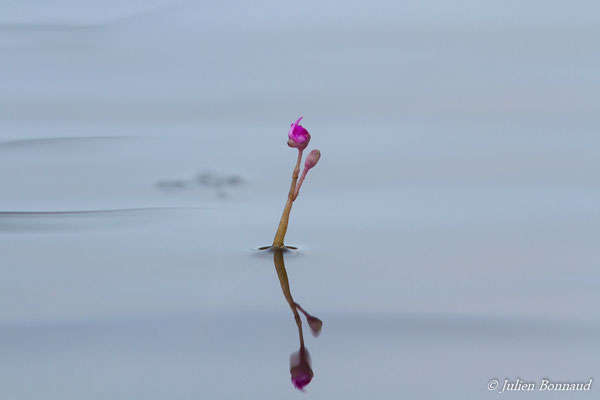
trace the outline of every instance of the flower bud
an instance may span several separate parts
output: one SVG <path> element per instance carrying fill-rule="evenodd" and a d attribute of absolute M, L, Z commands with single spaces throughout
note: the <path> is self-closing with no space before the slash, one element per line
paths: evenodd
<path fill-rule="evenodd" d="M 289 139 L 287 144 L 291 147 L 297 148 L 301 150 L 305 149 L 308 145 L 311 137 L 308 131 L 303 127 L 299 123 L 303 117 L 301 117 L 292 124 L 288 135 Z"/>
<path fill-rule="evenodd" d="M 320 334 L 321 329 L 323 325 L 323 322 L 319 319 L 315 317 L 307 315 L 306 314 L 307 321 L 310 328 L 313 336 L 316 337 Z"/>
<path fill-rule="evenodd" d="M 308 170 L 312 168 L 316 165 L 320 158 L 321 154 L 319 150 L 315 149 L 310 152 L 306 159 L 305 164 L 305 168 Z"/>

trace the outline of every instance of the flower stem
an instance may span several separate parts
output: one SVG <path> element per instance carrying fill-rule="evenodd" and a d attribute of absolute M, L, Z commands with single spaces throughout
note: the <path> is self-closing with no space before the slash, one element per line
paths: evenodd
<path fill-rule="evenodd" d="M 288 225 L 289 217 L 291 210 L 293 202 L 295 199 L 296 185 L 298 178 L 302 156 L 302 151 L 303 150 L 299 149 L 297 162 L 292 175 L 292 180 L 291 185 L 286 204 L 284 208 L 278 228 L 272 246 L 275 248 L 281 248 L 284 244 L 284 240 Z"/>
<path fill-rule="evenodd" d="M 295 190 L 293 198 L 294 201 L 297 198 L 298 194 L 306 175 L 309 169 L 305 168 L 304 169 L 296 187 Z"/>

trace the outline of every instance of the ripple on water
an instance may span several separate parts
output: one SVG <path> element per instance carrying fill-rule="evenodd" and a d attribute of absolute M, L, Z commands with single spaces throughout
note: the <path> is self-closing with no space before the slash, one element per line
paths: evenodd
<path fill-rule="evenodd" d="M 98 229 L 112 226 L 135 225 L 146 223 L 152 218 L 158 217 L 167 212 L 177 210 L 182 208 L 157 207 L 152 208 L 105 209 L 97 210 L 57 211 L 20 211 L 0 212 L 0 233 L 39 232 L 75 230 Z"/>

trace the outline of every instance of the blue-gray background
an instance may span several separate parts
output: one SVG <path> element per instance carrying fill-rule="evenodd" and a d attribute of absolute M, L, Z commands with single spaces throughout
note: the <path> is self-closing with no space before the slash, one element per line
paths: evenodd
<path fill-rule="evenodd" d="M 600 3 L 593 1 L 338 1 L 334 2 L 69 0 L 0 2 L 0 315 L 0 397 L 4 399 L 233 399 L 246 398 L 379 399 L 597 398 L 597 382 L 590 393 L 499 393 L 486 390 L 490 378 L 581 382 L 599 378 L 600 230 Z M 280 290 L 270 256 L 251 249 L 270 243 L 284 202 L 295 155 L 285 144 L 288 125 L 301 115 L 323 157 L 311 172 L 293 209 L 287 242 L 302 249 L 285 257 L 296 301 L 325 321 L 321 338 L 306 338 L 316 376 L 305 394 L 295 391 L 289 382 L 288 357 L 298 346 L 293 319 Z"/>

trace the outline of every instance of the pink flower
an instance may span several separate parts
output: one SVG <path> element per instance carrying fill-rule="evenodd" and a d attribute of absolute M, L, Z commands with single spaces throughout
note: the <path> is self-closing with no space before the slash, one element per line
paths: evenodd
<path fill-rule="evenodd" d="M 303 117 L 301 117 L 293 123 L 292 122 L 290 130 L 288 134 L 289 139 L 288 142 L 288 146 L 292 147 L 297 148 L 301 150 L 305 149 L 308 145 L 311 137 L 308 131 L 303 127 L 299 123 Z"/>
<path fill-rule="evenodd" d="M 294 386 L 298 389 L 303 391 L 303 388 L 310 383 L 314 375 L 310 365 L 310 356 L 307 350 L 301 345 L 299 352 L 293 353 L 290 359 L 290 366 L 291 380 Z"/>

